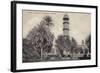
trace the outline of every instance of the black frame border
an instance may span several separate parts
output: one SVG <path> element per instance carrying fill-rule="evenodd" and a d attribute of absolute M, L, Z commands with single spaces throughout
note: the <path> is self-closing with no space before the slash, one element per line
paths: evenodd
<path fill-rule="evenodd" d="M 68 4 L 64 4 L 54 3 L 50 3 L 40 2 L 36 2 L 22 1 L 11 1 L 11 71 L 14 72 L 19 72 L 32 71 L 36 71 L 51 70 L 66 69 L 71 69 L 75 68 L 73 69 L 78 68 L 87 68 L 94 67 L 98 67 L 98 6 L 83 5 Z M 96 37 L 96 64 L 94 65 L 90 65 L 80 66 L 66 67 L 61 67 L 47 68 L 33 69 L 29 69 L 17 70 L 16 67 L 17 63 L 16 65 L 16 48 L 17 50 L 16 45 L 16 11 L 17 9 L 16 8 L 17 4 L 31 4 L 40 5 L 55 6 L 61 6 L 59 7 L 63 6 L 72 7 L 76 7 L 91 8 L 95 8 L 96 10 L 96 35 L 95 33 Z"/>

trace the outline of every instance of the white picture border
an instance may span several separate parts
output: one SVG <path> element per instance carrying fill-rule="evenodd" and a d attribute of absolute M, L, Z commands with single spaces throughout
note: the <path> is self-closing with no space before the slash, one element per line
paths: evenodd
<path fill-rule="evenodd" d="M 16 64 L 17 68 L 17 70 L 28 69 L 32 69 L 47 68 L 62 67 L 67 67 L 80 66 L 95 65 L 96 65 L 96 43 L 95 45 L 96 41 L 96 34 L 95 36 L 96 32 L 96 9 L 94 8 L 90 8 L 74 7 L 69 7 L 65 6 L 67 7 L 63 6 L 62 7 L 58 6 L 54 6 L 36 5 L 29 4 L 31 5 L 25 4 L 17 4 L 16 8 L 17 10 L 17 19 L 16 23 L 17 29 L 17 35 L 16 33 L 17 37 L 17 42 L 15 43 L 17 43 L 16 47 L 17 45 L 16 49 L 17 55 L 16 60 L 17 64 L 16 62 L 17 66 Z M 66 61 L 62 61 L 54 62 L 56 61 L 52 62 L 42 62 L 26 63 L 22 63 L 22 11 L 23 9 L 28 10 L 43 10 L 47 11 L 45 10 L 50 11 L 59 11 L 74 12 L 80 12 L 84 13 L 83 12 L 87 13 L 91 13 L 91 33 L 92 31 L 91 36 L 91 43 L 92 41 L 91 45 L 91 49 L 92 47 L 91 52 L 91 59 L 89 60 L 80 60 Z"/>

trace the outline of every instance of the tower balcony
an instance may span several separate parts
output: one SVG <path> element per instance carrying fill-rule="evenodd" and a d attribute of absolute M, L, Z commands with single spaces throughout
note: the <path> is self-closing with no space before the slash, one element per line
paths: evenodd
<path fill-rule="evenodd" d="M 64 17 L 63 20 L 66 21 L 67 20 L 68 22 L 69 18 L 65 17 Z"/>
<path fill-rule="evenodd" d="M 65 30 L 69 30 L 69 28 L 63 28 L 63 32 Z"/>
<path fill-rule="evenodd" d="M 69 22 L 68 21 L 64 21 L 63 24 L 69 24 Z"/>

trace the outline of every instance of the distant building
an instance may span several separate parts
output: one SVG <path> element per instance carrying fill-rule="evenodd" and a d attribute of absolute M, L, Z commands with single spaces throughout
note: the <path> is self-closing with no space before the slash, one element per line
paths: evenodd
<path fill-rule="evenodd" d="M 89 51 L 87 46 L 84 41 L 85 40 L 82 40 L 82 44 L 77 46 L 76 50 L 75 48 L 73 53 L 73 55 L 74 53 L 73 58 L 77 58 L 77 59 L 81 57 L 85 58 L 88 57 L 89 57 Z"/>

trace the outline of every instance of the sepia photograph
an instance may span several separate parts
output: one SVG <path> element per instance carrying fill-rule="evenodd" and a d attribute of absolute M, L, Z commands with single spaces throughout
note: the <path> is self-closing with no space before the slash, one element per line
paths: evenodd
<path fill-rule="evenodd" d="M 80 68 L 89 67 L 97 67 L 97 21 L 97 6 L 80 5 L 68 4 L 50 3 L 32 2 L 28 2 L 12 1 L 11 4 L 11 71 L 14 72 L 33 71 L 47 70 L 62 69 Z"/>
<path fill-rule="evenodd" d="M 91 59 L 91 14 L 89 13 L 70 12 L 65 12 L 47 11 L 41 11 L 27 10 L 23 10 L 22 13 L 22 32 L 23 36 L 22 39 L 23 45 L 22 43 L 23 50 L 22 57 L 23 63 L 34 62 L 42 62 L 57 61 L 78 60 L 82 60 Z"/>

